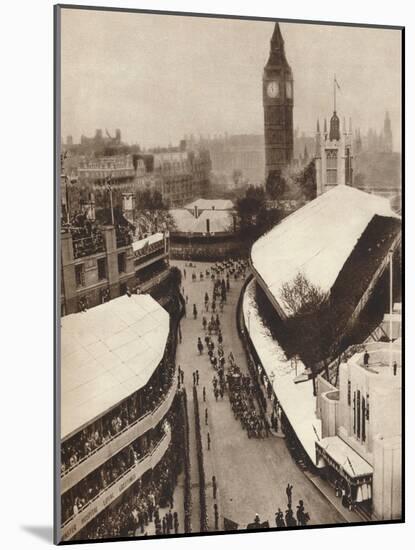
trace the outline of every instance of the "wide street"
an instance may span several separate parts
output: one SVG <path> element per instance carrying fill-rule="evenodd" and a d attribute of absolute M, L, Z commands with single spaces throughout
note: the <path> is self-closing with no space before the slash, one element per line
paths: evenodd
<path fill-rule="evenodd" d="M 186 278 L 182 277 L 183 294 L 188 297 L 187 315 L 181 322 L 182 341 L 178 346 L 176 362 L 185 372 L 184 380 L 189 404 L 190 444 L 193 498 L 192 532 L 199 531 L 196 451 L 194 434 L 193 379 L 192 373 L 197 369 L 200 376 L 198 389 L 207 489 L 207 501 L 209 529 L 214 529 L 213 504 L 211 482 L 212 475 L 216 476 L 218 487 L 219 529 L 223 529 L 223 517 L 233 520 L 243 528 L 254 520 L 255 514 L 259 514 L 261 521 L 269 520 L 270 526 L 275 527 L 274 516 L 279 507 L 284 513 L 288 505 L 285 490 L 287 483 L 293 484 L 293 505 L 294 513 L 299 499 L 304 501 L 306 511 L 310 514 L 310 524 L 321 524 L 344 523 L 344 519 L 299 468 L 291 457 L 283 438 L 273 436 L 261 439 L 249 438 L 238 420 L 234 417 L 227 394 L 216 402 L 212 389 L 212 378 L 216 374 L 209 361 L 206 348 L 200 357 L 197 347 L 198 336 L 204 341 L 205 333 L 202 327 L 202 315 L 210 317 L 212 312 L 204 313 L 204 296 L 207 291 L 211 300 L 213 286 L 210 279 L 199 280 L 199 273 L 212 265 L 201 262 L 193 262 L 198 279 L 193 283 L 191 276 L 193 269 L 185 266 L 185 261 L 171 261 L 171 265 L 177 266 L 183 274 L 186 268 Z M 238 366 L 248 375 L 248 369 L 245 356 L 236 328 L 236 307 L 243 281 L 231 279 L 231 287 L 224 310 L 220 316 L 225 357 L 232 351 Z M 195 303 L 199 316 L 194 321 L 192 311 Z M 202 402 L 202 387 L 206 388 L 206 403 Z M 207 447 L 207 432 L 211 436 L 211 451 Z M 208 410 L 208 426 L 205 425 L 205 406 Z M 214 341 L 217 346 L 217 339 L 214 335 Z"/>

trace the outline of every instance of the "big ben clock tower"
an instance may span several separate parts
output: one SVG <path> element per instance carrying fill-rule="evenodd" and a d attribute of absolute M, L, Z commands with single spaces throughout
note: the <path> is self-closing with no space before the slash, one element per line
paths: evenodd
<path fill-rule="evenodd" d="M 291 69 L 286 59 L 284 47 L 284 42 L 278 22 L 276 23 L 271 40 L 270 53 L 269 58 L 265 66 L 263 76 L 264 133 L 265 137 L 265 144 L 266 180 L 269 175 L 279 176 L 285 167 L 292 161 L 293 153 L 293 79 Z"/>

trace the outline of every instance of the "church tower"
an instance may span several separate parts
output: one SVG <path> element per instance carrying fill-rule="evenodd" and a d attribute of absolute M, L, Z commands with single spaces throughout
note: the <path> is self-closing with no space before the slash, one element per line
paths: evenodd
<path fill-rule="evenodd" d="M 291 163 L 293 155 L 293 81 L 292 72 L 285 55 L 284 43 L 278 22 L 276 22 L 270 45 L 270 54 L 263 75 L 263 96 L 264 120 L 266 180 L 270 174 L 276 176 L 280 175 L 282 170 Z"/>
<path fill-rule="evenodd" d="M 388 110 L 385 115 L 384 126 L 383 134 L 384 146 L 384 151 L 387 152 L 392 152 L 392 135 L 391 122 Z"/>

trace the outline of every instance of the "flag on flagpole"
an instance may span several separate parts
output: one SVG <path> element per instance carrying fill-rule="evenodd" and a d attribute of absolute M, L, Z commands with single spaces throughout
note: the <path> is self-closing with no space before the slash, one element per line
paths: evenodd
<path fill-rule="evenodd" d="M 334 81 L 339 91 L 340 90 L 341 90 L 340 86 L 337 80 L 336 76 L 334 76 Z"/>
<path fill-rule="evenodd" d="M 355 472 L 355 471 L 351 462 L 349 458 L 350 457 L 347 457 L 347 461 L 354 475 L 356 475 Z"/>

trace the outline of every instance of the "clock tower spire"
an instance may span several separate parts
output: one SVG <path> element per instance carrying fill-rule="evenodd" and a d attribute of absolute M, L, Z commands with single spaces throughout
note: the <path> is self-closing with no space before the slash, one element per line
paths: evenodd
<path fill-rule="evenodd" d="M 264 125 L 265 142 L 266 180 L 271 176 L 279 177 L 283 169 L 289 165 L 293 156 L 293 80 L 292 71 L 286 58 L 284 42 L 278 22 L 276 22 L 270 43 L 270 54 L 263 73 L 263 91 Z"/>

